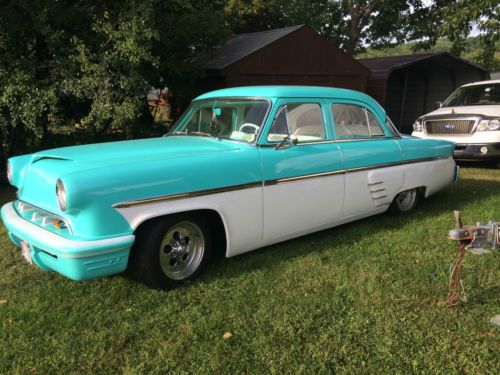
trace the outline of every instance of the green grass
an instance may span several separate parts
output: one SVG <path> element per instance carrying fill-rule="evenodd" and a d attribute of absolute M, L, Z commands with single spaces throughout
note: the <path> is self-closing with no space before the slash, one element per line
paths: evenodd
<path fill-rule="evenodd" d="M 500 330 L 489 323 L 490 318 L 500 313 L 500 254 L 482 256 L 466 255 L 464 281 L 469 301 L 458 309 L 448 309 L 441 304 L 447 293 L 448 268 L 456 252 L 455 244 L 445 238 L 453 226 L 452 209 L 462 209 L 465 224 L 479 220 L 500 219 L 500 170 L 462 168 L 462 181 L 424 201 L 414 213 L 400 218 L 380 215 L 229 259 L 215 259 L 200 279 L 180 289 L 163 292 L 150 290 L 125 274 L 87 282 L 73 282 L 53 273 L 47 273 L 24 263 L 18 250 L 8 242 L 4 227 L 0 227 L 0 300 L 8 301 L 0 305 L 0 373 L 124 373 L 129 374 L 206 373 L 305 373 L 445 373 L 498 374 L 500 370 Z M 3 189 L 0 200 L 7 201 L 14 195 Z M 222 339 L 226 331 L 234 335 L 228 340 Z"/>

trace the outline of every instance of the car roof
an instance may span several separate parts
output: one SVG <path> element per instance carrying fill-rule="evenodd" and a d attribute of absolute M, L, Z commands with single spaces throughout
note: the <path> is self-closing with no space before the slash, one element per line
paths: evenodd
<path fill-rule="evenodd" d="M 477 85 L 490 84 L 495 84 L 500 83 L 500 79 L 496 79 L 498 80 L 492 80 L 480 81 L 467 84 L 462 85 L 461 87 L 465 87 Z"/>
<path fill-rule="evenodd" d="M 220 97 L 251 97 L 274 98 L 280 97 L 293 98 L 309 97 L 314 98 L 339 98 L 362 99 L 372 101 L 373 99 L 367 95 L 357 91 L 339 88 L 315 86 L 288 86 L 270 85 L 268 86 L 247 86 L 222 89 L 205 93 L 197 97 L 195 100 L 206 99 Z"/>
<path fill-rule="evenodd" d="M 375 99 L 361 92 L 347 89 L 328 87 L 315 86 L 271 85 L 266 86 L 248 86 L 228 88 L 208 92 L 199 96 L 193 100 L 202 100 L 215 98 L 228 97 L 277 98 L 300 98 L 341 99 L 356 100 L 364 102 L 371 106 L 378 115 L 384 116 L 385 111 Z"/>
<path fill-rule="evenodd" d="M 384 116 L 385 112 L 378 102 L 370 96 L 358 91 L 351 90 L 334 87 L 312 86 L 279 86 L 250 86 L 234 87 L 218 90 L 208 92 L 199 96 L 195 100 L 200 100 L 225 97 L 238 98 L 236 97 L 269 98 L 307 98 L 359 100 L 371 106 L 380 116 Z"/>

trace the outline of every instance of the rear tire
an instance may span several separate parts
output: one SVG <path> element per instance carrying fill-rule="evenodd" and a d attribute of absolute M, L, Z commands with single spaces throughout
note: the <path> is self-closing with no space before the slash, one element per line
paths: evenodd
<path fill-rule="evenodd" d="M 395 197 L 388 210 L 393 214 L 399 215 L 404 214 L 413 210 L 417 205 L 419 198 L 419 192 L 417 188 L 399 192 Z"/>
<path fill-rule="evenodd" d="M 186 282 L 195 278 L 200 274 L 206 265 L 211 253 L 212 243 L 210 228 L 203 216 L 194 214 L 179 214 L 145 223 L 136 233 L 136 241 L 132 249 L 131 264 L 137 277 L 147 285 L 157 289 L 171 289 L 180 286 Z"/>

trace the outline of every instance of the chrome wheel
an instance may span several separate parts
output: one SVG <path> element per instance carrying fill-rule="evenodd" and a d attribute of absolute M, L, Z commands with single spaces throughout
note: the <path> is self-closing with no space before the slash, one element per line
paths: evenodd
<path fill-rule="evenodd" d="M 396 198 L 396 204 L 398 208 L 401 212 L 404 212 L 409 211 L 414 208 L 416 200 L 417 200 L 417 191 L 416 189 L 412 189 L 410 190 L 404 191 L 398 194 Z"/>
<path fill-rule="evenodd" d="M 205 240 L 202 229 L 196 224 L 190 221 L 182 221 L 172 226 L 165 235 L 161 243 L 159 251 L 160 265 L 165 275 L 170 278 L 176 280 L 184 280 L 193 274 L 198 268 L 203 258 L 205 250 Z"/>

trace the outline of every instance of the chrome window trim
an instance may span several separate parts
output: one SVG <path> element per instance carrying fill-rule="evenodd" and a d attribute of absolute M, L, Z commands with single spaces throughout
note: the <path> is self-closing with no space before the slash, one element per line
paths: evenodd
<path fill-rule="evenodd" d="M 299 143 L 293 147 L 312 145 L 323 144 L 338 143 L 350 142 L 367 141 L 373 141 L 388 140 L 392 139 L 396 140 L 401 138 L 402 137 L 394 136 L 374 136 L 374 138 L 369 138 L 347 139 L 336 139 L 320 141 L 306 142 Z M 264 148 L 269 147 L 276 147 L 276 144 L 272 143 L 274 144 L 261 144 L 257 146 Z"/>
<path fill-rule="evenodd" d="M 367 166 L 323 172 L 282 178 L 269 180 L 252 182 L 241 184 L 209 189 L 160 196 L 156 197 L 120 202 L 112 205 L 114 209 L 127 208 L 155 203 L 160 203 L 188 198 L 198 197 L 215 194 L 253 188 L 261 188 L 286 183 L 295 182 L 308 179 L 319 178 L 348 173 L 354 173 L 367 170 L 383 168 L 430 161 L 450 158 L 450 156 L 440 156 L 434 157 L 414 159 L 378 164 Z M 369 184 L 374 185 L 380 184 L 380 182 Z"/>
<path fill-rule="evenodd" d="M 265 139 L 266 143 L 260 146 L 267 146 L 271 145 L 274 147 L 282 141 L 271 141 L 268 139 L 271 131 L 278 117 L 282 111 L 286 110 L 288 104 L 317 104 L 320 108 L 322 124 L 324 133 L 324 138 L 320 140 L 314 141 L 302 142 L 298 141 L 297 145 L 306 144 L 314 144 L 326 142 L 329 142 L 328 131 L 324 116 L 324 108 L 321 101 L 292 101 L 281 104 L 277 111 L 269 128 L 269 130 Z M 288 117 L 287 119 L 287 129 L 290 135 L 291 134 L 288 122 Z M 286 100 L 290 98 L 282 98 L 282 100 Z M 296 99 L 301 100 L 301 97 Z"/>
<path fill-rule="evenodd" d="M 226 140 L 236 142 L 240 144 L 256 145 L 263 130 L 265 126 L 273 104 L 271 99 L 264 97 L 253 97 L 217 97 L 194 100 L 191 103 L 218 100 L 259 100 L 267 102 L 268 106 L 263 118 L 262 123 L 260 126 L 259 131 L 256 135 L 254 141 L 250 142 L 239 140 L 221 138 L 222 140 Z M 185 116 L 181 116 L 177 122 L 173 125 L 171 129 L 164 137 L 171 136 L 177 135 L 172 133 L 177 127 L 180 120 Z"/>

